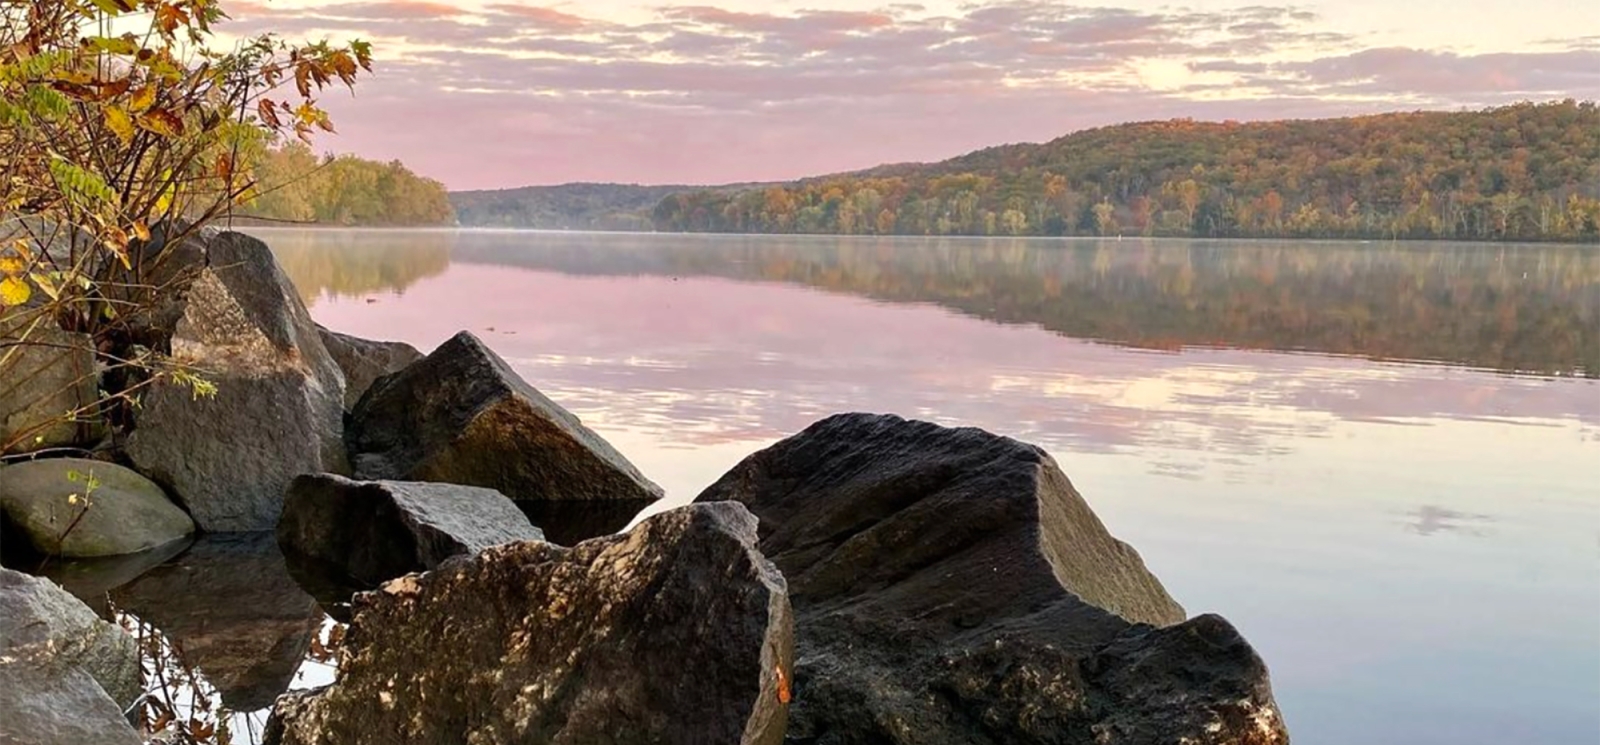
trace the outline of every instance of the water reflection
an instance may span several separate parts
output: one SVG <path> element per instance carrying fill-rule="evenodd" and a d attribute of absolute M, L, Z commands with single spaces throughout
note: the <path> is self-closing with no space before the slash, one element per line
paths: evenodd
<path fill-rule="evenodd" d="M 113 613 L 109 600 L 109 592 L 125 585 L 182 553 L 193 543 L 193 537 L 187 537 L 167 544 L 134 554 L 91 559 L 69 560 L 30 560 L 7 564 L 50 578 L 82 601 L 103 618 L 111 620 Z"/>
<path fill-rule="evenodd" d="M 1311 351 L 1379 359 L 1434 360 L 1503 371 L 1561 375 L 1600 373 L 1600 252 L 1591 247 L 1283 242 L 1079 241 L 569 234 L 498 232 L 380 232 L 327 235 L 300 231 L 263 231 L 299 285 L 340 294 L 369 294 L 385 278 L 395 290 L 443 269 L 424 247 L 447 251 L 450 262 L 519 267 L 590 276 L 712 277 L 788 283 L 897 303 L 929 303 L 1000 323 L 1037 325 L 1068 336 L 1160 350 L 1205 346 Z M 350 266 L 329 257 L 351 253 Z"/>
<path fill-rule="evenodd" d="M 219 693 L 223 706 L 237 713 L 269 708 L 278 695 L 289 688 L 325 618 L 320 606 L 291 578 L 272 533 L 253 534 L 215 534 L 202 537 L 187 552 L 109 593 L 113 604 L 159 629 L 187 664 L 197 668 Z"/>
<path fill-rule="evenodd" d="M 1418 535 L 1425 536 L 1447 533 L 1471 536 L 1487 536 L 1486 524 L 1494 522 L 1494 518 L 1488 515 L 1458 511 L 1435 505 L 1424 505 L 1408 514 L 1407 528 Z"/>
<path fill-rule="evenodd" d="M 421 231 L 332 231 L 295 230 L 270 232 L 270 242 L 275 255 L 308 305 L 314 305 L 322 296 L 380 292 L 401 292 L 415 282 L 441 273 L 449 266 L 454 233 Z"/>

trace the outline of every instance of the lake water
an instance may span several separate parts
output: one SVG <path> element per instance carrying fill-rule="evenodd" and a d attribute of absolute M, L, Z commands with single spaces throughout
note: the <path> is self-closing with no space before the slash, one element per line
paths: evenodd
<path fill-rule="evenodd" d="M 868 410 L 986 428 L 1048 448 L 1113 533 L 1136 548 L 1189 613 L 1219 612 L 1238 626 L 1266 659 L 1291 734 L 1300 745 L 1582 743 L 1600 742 L 1600 247 L 1254 242 L 855 239 L 489 232 L 255 230 L 272 245 L 320 322 L 339 331 L 432 347 L 463 328 L 478 334 L 535 386 L 582 417 L 669 492 L 660 510 L 686 503 L 743 457 L 835 411 Z M 302 643 L 317 629 L 294 599 L 278 615 Z M 127 598 L 202 594 L 157 586 Z M 166 572 L 186 582 L 201 573 Z"/>
<path fill-rule="evenodd" d="M 262 231 L 324 325 L 361 336 L 406 340 L 426 350 L 462 328 L 478 334 L 526 378 L 608 438 L 669 492 L 662 509 L 686 503 L 744 456 L 833 412 L 866 409 L 988 429 L 1047 447 L 1115 534 L 1133 545 L 1189 613 L 1215 611 L 1235 622 L 1270 664 L 1276 694 L 1297 744 L 1584 743 L 1600 741 L 1600 380 L 1600 250 L 1594 247 L 1317 243 L 867 239 L 524 233 Z"/>

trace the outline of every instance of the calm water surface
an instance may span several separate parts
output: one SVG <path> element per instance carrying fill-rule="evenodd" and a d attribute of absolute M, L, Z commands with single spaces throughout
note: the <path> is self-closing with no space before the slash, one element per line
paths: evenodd
<path fill-rule="evenodd" d="M 1132 544 L 1189 613 L 1219 612 L 1238 625 L 1265 658 L 1294 740 L 1304 745 L 1600 742 L 1600 253 L 1595 247 L 1204 242 L 842 239 L 423 231 L 369 232 L 261 230 L 323 324 L 355 335 L 407 341 L 427 350 L 462 328 L 478 334 L 538 388 L 578 414 L 668 490 L 662 509 L 684 504 L 743 457 L 833 412 L 865 409 L 985 428 L 1040 444 L 1052 452 L 1113 533 Z M 310 633 L 290 606 L 287 627 Z"/>

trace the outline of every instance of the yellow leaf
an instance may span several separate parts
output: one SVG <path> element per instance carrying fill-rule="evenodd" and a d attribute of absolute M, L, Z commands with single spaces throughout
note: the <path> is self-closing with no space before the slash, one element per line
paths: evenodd
<path fill-rule="evenodd" d="M 134 93 L 130 101 L 129 107 L 136 112 L 142 112 L 149 109 L 155 103 L 156 92 L 155 87 L 147 85 Z"/>
<path fill-rule="evenodd" d="M 0 273 L 9 276 L 14 276 L 22 274 L 26 267 L 24 260 L 19 257 L 13 256 L 0 256 Z"/>
<path fill-rule="evenodd" d="M 176 137 L 183 134 L 184 125 L 182 119 L 170 111 L 164 110 L 152 110 L 138 117 L 137 122 L 139 127 L 165 137 Z"/>
<path fill-rule="evenodd" d="M 127 112 L 119 108 L 109 107 L 105 109 L 105 121 L 107 126 L 118 138 L 125 145 L 130 143 L 133 138 L 135 132 L 133 123 Z"/>
<path fill-rule="evenodd" d="M 136 237 L 143 241 L 147 242 L 151 240 L 151 233 L 147 225 L 142 221 L 135 221 L 131 227 L 132 231 Z"/>
<path fill-rule="evenodd" d="M 27 302 L 32 295 L 31 287 L 19 277 L 9 276 L 0 281 L 0 306 L 19 306 Z"/>
<path fill-rule="evenodd" d="M 36 272 L 29 275 L 32 282 L 48 295 L 53 300 L 60 300 L 60 290 L 55 281 L 45 274 Z"/>

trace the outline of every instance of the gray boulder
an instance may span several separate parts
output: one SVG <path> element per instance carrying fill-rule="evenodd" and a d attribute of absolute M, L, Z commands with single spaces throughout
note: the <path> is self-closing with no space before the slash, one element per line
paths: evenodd
<path fill-rule="evenodd" d="M 317 603 L 292 580 L 272 533 L 216 534 L 202 536 L 188 551 L 110 593 L 111 602 L 157 628 L 182 651 L 184 661 L 198 669 L 218 691 L 223 704 L 235 712 L 252 712 L 270 707 L 277 696 L 288 689 L 325 617 Z"/>
<path fill-rule="evenodd" d="M 141 745 L 143 740 L 124 718 L 120 709 L 93 678 L 79 668 L 35 668 L 15 663 L 0 663 L 0 745 Z"/>
<path fill-rule="evenodd" d="M 696 502 L 742 502 L 760 519 L 763 551 L 785 573 L 796 612 L 798 668 L 789 740 L 807 743 L 1191 743 L 1195 745 L 1278 745 L 1287 741 L 1263 663 L 1238 632 L 1217 616 L 1188 620 L 1133 549 L 1112 537 L 1051 458 L 1036 447 L 974 429 L 950 429 L 891 416 L 852 414 L 833 417 L 748 458 L 697 498 Z"/>
<path fill-rule="evenodd" d="M 173 358 L 201 370 L 201 376 L 215 385 L 215 396 L 201 395 L 174 379 L 164 379 L 145 394 L 125 450 L 137 469 L 168 488 L 205 532 L 269 531 L 275 527 L 289 481 L 303 473 L 348 472 L 342 446 L 344 380 L 297 294 L 263 242 L 239 233 L 222 233 L 207 243 L 207 264 L 187 288 L 171 342 Z"/>
<path fill-rule="evenodd" d="M 645 478 L 625 457 L 571 414 L 533 388 L 471 333 L 459 333 L 421 361 L 376 382 L 353 410 L 346 436 L 357 479 L 456 483 L 495 489 L 519 502 L 599 502 L 632 506 L 634 513 L 661 497 L 662 489 Z M 553 540 L 565 542 L 556 525 L 539 522 Z"/>
<path fill-rule="evenodd" d="M 103 435 L 104 428 L 92 407 L 98 400 L 99 374 L 93 342 L 88 335 L 63 331 L 47 319 L 37 325 L 19 323 L 23 318 L 19 317 L 0 320 L 0 454 L 32 452 L 48 448 L 89 446 Z"/>
<path fill-rule="evenodd" d="M 418 745 L 473 742 L 562 744 L 727 743 L 775 745 L 783 740 L 788 696 L 786 682 L 792 659 L 792 626 L 783 577 L 756 551 L 756 521 L 739 505 L 699 505 L 648 518 L 627 534 L 596 539 L 569 549 L 542 542 L 508 544 L 448 563 L 429 573 L 402 577 L 358 598 L 356 617 L 346 637 L 339 682 L 319 691 L 280 698 L 264 740 L 282 745 L 409 742 Z"/>
<path fill-rule="evenodd" d="M 413 482 L 356 482 L 332 474 L 301 476 L 291 483 L 276 536 L 285 553 L 294 553 L 331 565 L 346 577 L 370 587 L 405 574 L 432 569 L 449 557 L 475 553 L 492 546 L 521 541 L 541 541 L 545 537 L 509 499 L 494 490 L 448 484 Z"/>
<path fill-rule="evenodd" d="M 54 671 L 77 669 L 90 676 L 119 707 L 130 704 L 141 692 L 138 658 L 134 640 L 121 629 L 101 619 L 78 599 L 48 580 L 0 567 L 0 657 L 9 675 L 14 667 Z"/>
<path fill-rule="evenodd" d="M 407 366 L 424 358 L 423 354 L 411 345 L 401 342 L 373 341 L 328 330 L 319 325 L 318 330 L 325 346 L 342 371 L 346 380 L 345 395 L 345 406 L 347 410 L 352 409 L 374 382 L 381 377 L 400 371 Z"/>
<path fill-rule="evenodd" d="M 194 532 L 194 522 L 168 499 L 161 488 L 130 469 L 108 462 L 78 459 L 43 459 L 0 467 L 0 513 L 14 530 L 26 536 L 35 550 L 41 554 L 73 558 L 99 557 L 135 553 L 180 540 Z"/>

